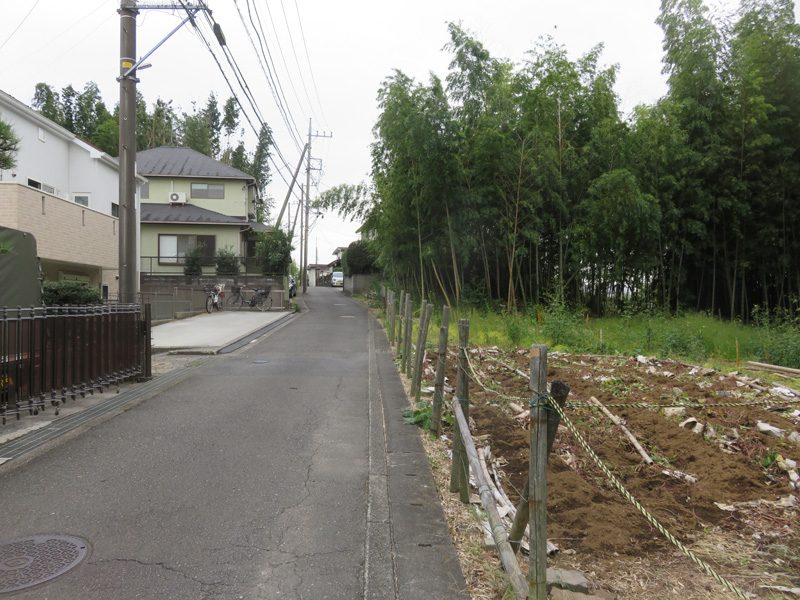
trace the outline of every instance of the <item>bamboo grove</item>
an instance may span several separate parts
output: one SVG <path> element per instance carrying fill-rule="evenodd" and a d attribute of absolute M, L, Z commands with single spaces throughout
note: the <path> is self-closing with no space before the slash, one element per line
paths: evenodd
<path fill-rule="evenodd" d="M 496 58 L 460 24 L 449 24 L 451 64 L 444 81 L 434 75 L 423 85 L 397 70 L 385 80 L 378 93 L 380 115 L 374 128 L 372 183 L 331 189 L 319 203 L 362 222 L 377 262 L 386 275 L 407 288 L 443 295 L 449 303 L 478 298 L 516 308 L 556 298 L 583 305 L 596 314 L 631 301 L 673 310 L 694 309 L 746 319 L 753 307 L 787 307 L 800 296 L 800 153 L 800 32 L 790 0 L 743 0 L 738 13 L 728 19 L 713 15 L 701 0 L 662 0 L 658 23 L 663 31 L 664 71 L 668 76 L 668 93 L 652 106 L 639 106 L 625 119 L 613 88 L 618 67 L 600 65 L 602 45 L 575 60 L 553 39 L 541 39 L 519 64 Z"/>

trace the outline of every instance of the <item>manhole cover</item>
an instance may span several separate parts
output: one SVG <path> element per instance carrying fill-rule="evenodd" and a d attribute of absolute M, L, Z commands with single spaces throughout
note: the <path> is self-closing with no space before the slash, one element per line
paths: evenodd
<path fill-rule="evenodd" d="M 90 553 L 89 543 L 78 537 L 63 535 L 37 535 L 0 543 L 0 595 L 27 589 L 53 580 L 80 564 Z"/>

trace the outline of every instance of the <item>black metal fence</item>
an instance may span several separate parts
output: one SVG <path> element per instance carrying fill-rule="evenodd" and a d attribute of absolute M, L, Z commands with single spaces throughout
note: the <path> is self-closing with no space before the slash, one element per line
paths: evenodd
<path fill-rule="evenodd" d="M 20 417 L 25 411 L 36 414 L 49 403 L 56 407 L 70 399 L 110 387 L 130 378 L 145 376 L 149 373 L 149 319 L 138 305 L 105 305 L 82 307 L 55 307 L 3 308 L 0 314 L 0 416 L 4 425 L 10 416 Z"/>

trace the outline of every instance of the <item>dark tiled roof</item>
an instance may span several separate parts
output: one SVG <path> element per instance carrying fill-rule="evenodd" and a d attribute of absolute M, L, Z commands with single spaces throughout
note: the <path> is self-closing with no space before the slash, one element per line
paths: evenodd
<path fill-rule="evenodd" d="M 137 172 L 146 177 L 186 177 L 240 179 L 255 181 L 252 176 L 242 171 L 220 162 L 190 148 L 165 146 L 137 152 Z"/>
<path fill-rule="evenodd" d="M 233 224 L 246 225 L 247 221 L 240 217 L 231 216 L 198 207 L 190 204 L 182 205 L 175 205 L 155 203 L 142 203 L 140 210 L 140 219 L 142 223 L 151 222 L 193 223 L 204 224 Z"/>
<path fill-rule="evenodd" d="M 140 222 L 145 223 L 177 223 L 200 224 L 233 224 L 243 226 L 249 226 L 253 231 L 273 232 L 273 227 L 254 221 L 247 221 L 243 218 L 227 215 L 188 204 L 184 205 L 174 205 L 155 203 L 142 203 L 140 209 Z"/>

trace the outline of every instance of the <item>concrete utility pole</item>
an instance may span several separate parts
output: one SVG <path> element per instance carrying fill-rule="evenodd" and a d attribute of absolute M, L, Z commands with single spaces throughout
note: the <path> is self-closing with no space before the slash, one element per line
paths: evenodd
<path fill-rule="evenodd" d="M 136 0 L 120 0 L 120 74 L 117 80 L 120 84 L 119 139 L 119 296 L 119 303 L 137 303 L 139 290 L 138 223 L 136 203 L 136 99 L 137 67 L 197 13 L 204 6 L 190 6 L 183 1 L 158 4 L 138 5 Z M 189 15 L 157 45 L 140 60 L 136 61 L 136 19 L 139 9 L 185 9 Z M 215 27 L 215 36 L 224 45 L 224 36 Z"/>
<path fill-rule="evenodd" d="M 307 149 L 308 147 L 306 177 L 306 192 L 305 215 L 305 237 L 304 242 L 305 246 L 304 253 L 301 249 L 302 258 L 301 263 L 303 286 L 302 290 L 305 295 L 307 289 L 307 273 L 308 253 L 309 219 L 310 206 L 311 202 L 310 197 L 311 158 L 311 143 L 313 137 L 329 138 L 333 137 L 332 134 L 312 134 L 312 120 L 309 118 L 309 127 Z"/>
<path fill-rule="evenodd" d="M 136 72 L 133 68 L 136 63 L 136 16 L 138 12 L 135 0 L 121 0 L 120 15 L 120 102 L 119 137 L 119 303 L 136 303 L 138 290 L 137 226 L 138 222 L 135 201 L 136 122 Z"/>

